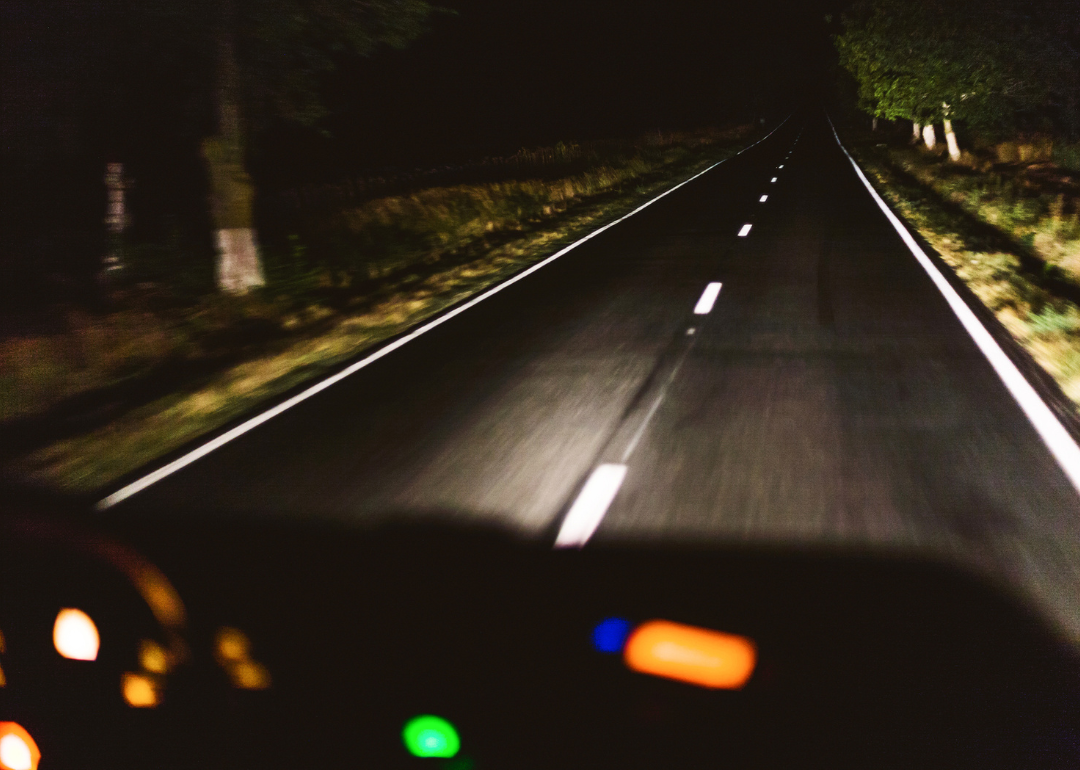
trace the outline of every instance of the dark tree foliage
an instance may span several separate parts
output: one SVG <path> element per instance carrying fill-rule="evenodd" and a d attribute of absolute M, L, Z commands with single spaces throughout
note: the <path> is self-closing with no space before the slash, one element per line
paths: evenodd
<path fill-rule="evenodd" d="M 230 42 L 232 75 L 227 93 L 237 118 L 229 139 L 242 165 L 257 146 L 258 133 L 273 120 L 312 126 L 326 113 L 321 93 L 325 75 L 351 58 L 369 55 L 381 46 L 402 47 L 421 33 L 435 8 L 423 0 L 6 0 L 0 7 L 0 48 L 3 82 L 0 92 L 0 151 L 3 163 L 3 232 L 0 236 L 0 260 L 8 285 L 26 285 L 22 273 L 72 271 L 92 274 L 102 254 L 103 174 L 105 160 L 121 160 L 136 184 L 130 194 L 137 210 L 133 225 L 138 239 L 164 240 L 186 231 L 184 251 L 210 249 L 206 205 L 206 172 L 199 157 L 202 138 L 222 135 L 222 40 Z"/>
<path fill-rule="evenodd" d="M 902 118 L 927 123 L 951 117 L 982 128 L 1009 131 L 1043 116 L 1067 124 L 1074 119 L 1076 82 L 1075 15 L 1067 4 L 1053 0 L 861 0 L 843 16 L 844 31 L 834 39 L 843 65 L 857 79 L 861 108 L 874 116 L 892 119 Z"/>

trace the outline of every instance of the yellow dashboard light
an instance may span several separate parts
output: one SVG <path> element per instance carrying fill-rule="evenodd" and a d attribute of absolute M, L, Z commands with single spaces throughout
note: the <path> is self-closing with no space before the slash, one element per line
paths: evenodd
<path fill-rule="evenodd" d="M 163 674 L 167 673 L 170 665 L 168 654 L 164 648 L 159 644 L 151 640 L 143 640 L 140 645 L 139 654 L 139 663 L 144 670 L 155 674 Z"/>
<path fill-rule="evenodd" d="M 216 635 L 214 646 L 214 654 L 217 661 L 227 673 L 234 687 L 249 690 L 262 690 L 271 687 L 271 676 L 266 667 L 251 658 L 251 642 L 247 635 L 239 629 L 228 627 L 221 627 Z"/>
<path fill-rule="evenodd" d="M 12 722 L 0 722 L 0 770 L 37 770 L 41 754 L 35 742 L 26 730 L 16 723 Z"/>
<path fill-rule="evenodd" d="M 218 630 L 215 640 L 215 656 L 220 663 L 243 661 L 248 658 L 250 647 L 248 636 L 238 629 L 229 627 L 224 627 Z"/>
<path fill-rule="evenodd" d="M 673 679 L 708 688 L 727 689 L 740 689 L 747 683 L 756 665 L 756 649 L 752 640 L 744 637 L 661 620 L 653 620 L 643 624 L 633 631 L 624 647 L 624 660 L 628 667 L 638 672 Z"/>
<path fill-rule="evenodd" d="M 236 663 L 227 670 L 235 687 L 248 690 L 260 690 L 269 688 L 271 684 L 271 678 L 269 672 L 262 664 L 249 660 L 245 660 Z"/>
<path fill-rule="evenodd" d="M 121 682 L 121 688 L 123 696 L 128 705 L 137 708 L 153 708 L 160 704 L 160 692 L 156 680 L 151 676 L 144 674 L 127 672 L 122 675 Z"/>
<path fill-rule="evenodd" d="M 68 659 L 91 661 L 96 660 L 100 644 L 98 631 L 92 619 L 79 609 L 65 608 L 60 610 L 54 623 L 53 636 L 54 646 L 60 655 Z"/>

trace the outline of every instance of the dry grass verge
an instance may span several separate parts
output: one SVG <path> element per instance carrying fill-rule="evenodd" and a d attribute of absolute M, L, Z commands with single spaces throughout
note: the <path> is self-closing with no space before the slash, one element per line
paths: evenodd
<path fill-rule="evenodd" d="M 725 132 L 699 132 L 602 162 L 565 178 L 450 186 L 369 201 L 337 212 L 319 224 L 344 249 L 327 259 L 311 259 L 297 239 L 291 253 L 268 254 L 268 290 L 241 298 L 206 297 L 181 305 L 153 283 L 125 298 L 123 307 L 102 318 L 67 311 L 51 332 L 0 340 L 0 417 L 31 438 L 3 459 L 7 475 L 70 493 L 90 493 L 256 408 L 259 404 L 326 373 L 349 359 L 522 269 L 743 146 L 749 127 Z M 88 400 L 75 419 L 51 419 L 80 399 Z M 41 426 L 62 426 L 42 441 Z"/>
<path fill-rule="evenodd" d="M 1080 404 L 1080 307 L 1075 299 L 1080 295 L 1080 214 L 1076 213 L 1078 196 L 1069 192 L 1071 177 L 1047 164 L 996 166 L 971 158 L 966 166 L 953 165 L 921 150 L 875 143 L 878 137 L 855 142 L 854 148 L 859 160 L 883 196 L 917 230 L 1079 408 Z"/>

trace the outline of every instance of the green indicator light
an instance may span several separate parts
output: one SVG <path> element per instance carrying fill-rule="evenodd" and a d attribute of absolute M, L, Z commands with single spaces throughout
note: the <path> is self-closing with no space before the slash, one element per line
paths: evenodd
<path fill-rule="evenodd" d="M 412 719 L 405 725 L 402 735 L 407 750 L 416 757 L 454 757 L 460 749 L 460 739 L 454 727 L 444 719 L 431 715 L 422 715 Z"/>

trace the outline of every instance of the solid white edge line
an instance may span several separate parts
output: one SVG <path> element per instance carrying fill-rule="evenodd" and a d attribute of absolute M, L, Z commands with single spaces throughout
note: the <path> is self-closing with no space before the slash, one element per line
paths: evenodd
<path fill-rule="evenodd" d="M 720 282 L 710 282 L 706 287 L 694 308 L 694 313 L 698 315 L 706 315 L 711 311 L 720 292 L 722 285 Z"/>
<path fill-rule="evenodd" d="M 532 266 L 496 285 L 454 309 L 435 318 L 334 375 L 328 377 L 289 399 L 259 414 L 152 472 L 126 485 L 99 501 L 94 508 L 99 511 L 105 510 L 178 471 L 267 421 L 371 364 L 416 338 L 539 270 L 579 246 L 638 213 L 668 195 L 727 161 L 744 153 L 766 140 L 787 123 L 792 114 L 762 138 L 732 156 L 711 165 L 702 171 L 677 184 L 623 216 L 601 227 Z"/>
<path fill-rule="evenodd" d="M 832 121 L 828 118 L 837 142 L 865 187 L 893 227 L 944 297 L 958 319 L 987 359 L 1042 439 L 1075 489 L 1080 493 L 1080 448 L 1046 403 L 1018 369 L 978 318 L 917 243 L 903 224 L 869 182 L 862 170 L 841 142 Z"/>
<path fill-rule="evenodd" d="M 744 224 L 738 233 L 738 237 L 746 237 L 750 232 L 752 228 L 752 224 Z"/>
<path fill-rule="evenodd" d="M 555 543 L 555 548 L 570 547 L 581 547 L 586 543 L 598 527 L 606 512 L 619 490 L 627 472 L 627 466 L 623 464 L 605 463 L 595 468 L 563 521 Z"/>

